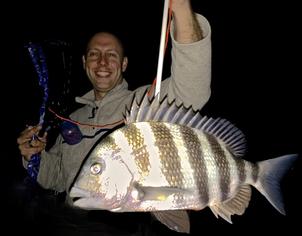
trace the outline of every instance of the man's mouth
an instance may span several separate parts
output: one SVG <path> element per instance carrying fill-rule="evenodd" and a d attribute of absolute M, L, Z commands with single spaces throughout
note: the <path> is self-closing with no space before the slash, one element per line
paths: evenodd
<path fill-rule="evenodd" d="M 110 76 L 111 73 L 109 72 L 103 71 L 99 71 L 95 73 L 97 74 L 96 75 L 99 77 L 106 77 Z"/>

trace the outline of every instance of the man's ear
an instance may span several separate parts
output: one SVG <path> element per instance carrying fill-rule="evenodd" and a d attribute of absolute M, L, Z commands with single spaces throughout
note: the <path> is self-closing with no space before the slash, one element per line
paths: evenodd
<path fill-rule="evenodd" d="M 126 57 L 123 58 L 122 67 L 122 72 L 125 72 L 127 68 L 128 64 L 128 58 Z"/>
<path fill-rule="evenodd" d="M 82 60 L 84 71 L 86 67 L 86 59 L 84 55 L 82 56 Z"/>

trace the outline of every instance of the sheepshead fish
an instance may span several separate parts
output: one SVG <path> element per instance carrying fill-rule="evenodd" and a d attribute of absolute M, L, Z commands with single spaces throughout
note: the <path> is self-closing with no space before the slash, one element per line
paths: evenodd
<path fill-rule="evenodd" d="M 287 155 L 254 163 L 243 159 L 246 147 L 246 140 L 242 132 L 227 120 L 219 118 L 214 119 L 203 116 L 189 108 L 168 102 L 167 97 L 160 102 L 155 98 L 150 101 L 146 94 L 140 103 L 134 100 L 126 115 L 126 125 L 114 131 L 98 142 L 88 155 L 79 172 L 69 193 L 75 207 L 91 210 L 108 210 L 114 212 L 150 212 L 162 223 L 174 231 L 190 233 L 190 223 L 187 210 L 201 210 L 208 206 L 217 218 L 219 216 L 231 223 L 231 215 L 242 215 L 247 207 L 251 198 L 251 186 L 256 187 L 280 213 L 285 214 L 279 182 L 292 165 L 293 161 L 297 158 L 297 154 Z"/>

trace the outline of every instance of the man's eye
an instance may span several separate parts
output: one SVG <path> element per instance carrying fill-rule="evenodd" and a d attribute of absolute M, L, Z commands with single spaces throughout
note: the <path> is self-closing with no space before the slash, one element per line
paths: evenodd
<path fill-rule="evenodd" d="M 107 54 L 109 57 L 113 57 L 116 58 L 118 56 L 114 53 L 109 53 Z"/>
<path fill-rule="evenodd" d="M 87 57 L 93 58 L 98 57 L 98 53 L 96 52 L 88 52 Z"/>

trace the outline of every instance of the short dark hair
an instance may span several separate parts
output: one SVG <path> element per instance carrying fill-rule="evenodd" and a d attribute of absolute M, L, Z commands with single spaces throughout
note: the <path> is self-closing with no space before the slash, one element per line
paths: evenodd
<path fill-rule="evenodd" d="M 88 50 L 88 46 L 92 38 L 98 34 L 103 33 L 109 34 L 116 38 L 116 39 L 118 42 L 121 48 L 122 52 L 122 57 L 125 57 L 127 54 L 126 50 L 125 45 L 122 39 L 122 36 L 116 33 L 114 33 L 110 31 L 100 31 L 95 33 L 94 33 L 90 35 L 90 36 L 87 41 L 86 39 L 85 52 L 84 50 L 83 54 L 86 58 L 86 55 Z"/>

